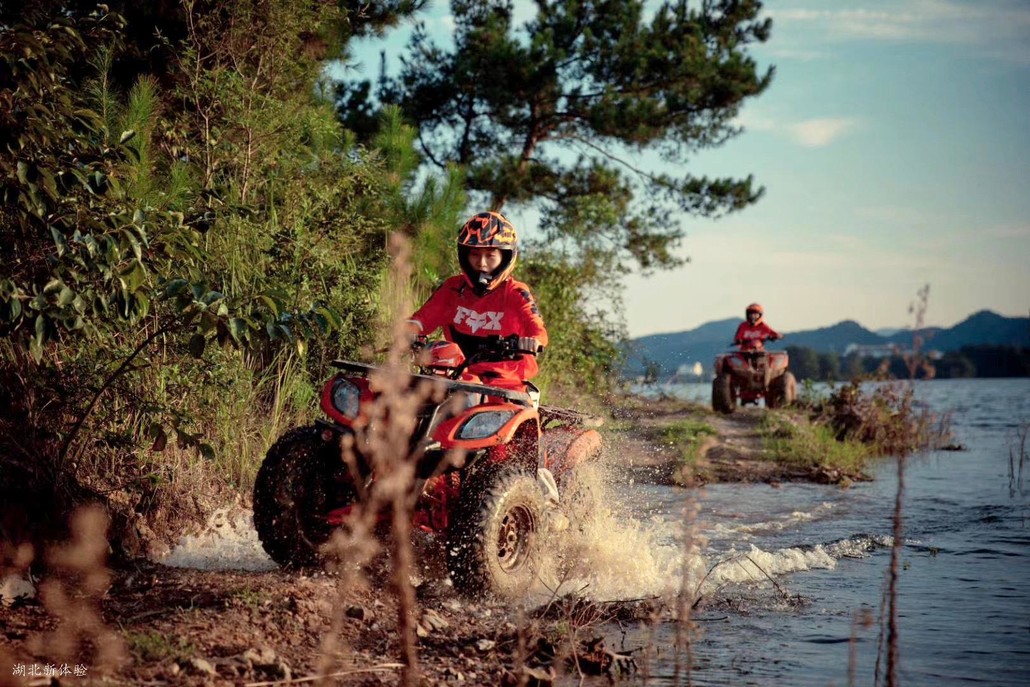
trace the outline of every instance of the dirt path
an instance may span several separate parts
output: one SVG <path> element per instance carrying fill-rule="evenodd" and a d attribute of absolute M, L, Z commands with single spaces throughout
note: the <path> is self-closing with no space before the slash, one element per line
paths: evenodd
<path fill-rule="evenodd" d="M 404 652 L 388 566 L 371 570 L 369 587 L 348 586 L 335 576 L 282 571 L 257 573 L 176 569 L 144 561 L 112 572 L 109 583 L 103 583 L 103 571 L 83 571 L 81 579 L 43 593 L 47 604 L 34 600 L 0 607 L 0 685 L 81 685 L 85 684 L 222 685 L 318 684 L 317 675 L 333 676 L 320 684 L 367 685 L 400 685 Z M 633 623 L 659 612 L 647 602 L 603 610 L 578 608 L 575 601 L 560 601 L 547 612 L 524 616 L 503 605 L 465 600 L 439 582 L 419 585 L 413 619 L 420 685 L 552 685 L 554 675 L 577 670 L 569 657 L 579 655 L 585 672 L 617 672 L 616 657 L 601 646 L 583 643 L 594 637 L 590 618 L 619 617 Z M 729 416 L 717 416 L 694 404 L 635 400 L 622 401 L 603 432 L 610 452 L 635 480 L 669 484 L 701 484 L 714 481 L 775 482 L 806 477 L 769 459 L 758 433 L 764 409 L 746 409 Z M 705 421 L 718 431 L 704 440 L 692 469 L 684 472 L 682 455 L 662 438 L 662 427 L 686 419 Z M 584 625 L 576 641 L 554 629 L 572 618 Z"/>
<path fill-rule="evenodd" d="M 717 414 L 695 404 L 673 400 L 647 401 L 640 399 L 626 402 L 614 415 L 619 428 L 608 431 L 605 438 L 636 479 L 659 483 L 697 486 L 712 482 L 761 482 L 774 483 L 812 478 L 811 470 L 777 462 L 765 447 L 760 427 L 767 411 L 763 408 L 741 408 L 731 415 Z M 686 466 L 679 447 L 670 445 L 662 436 L 663 428 L 681 421 L 702 422 L 714 428 L 716 435 L 703 437 L 696 451 L 697 458 L 690 466 Z"/>

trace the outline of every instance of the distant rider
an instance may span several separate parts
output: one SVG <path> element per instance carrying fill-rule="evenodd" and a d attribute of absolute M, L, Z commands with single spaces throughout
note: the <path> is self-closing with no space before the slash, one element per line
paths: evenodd
<path fill-rule="evenodd" d="M 739 346 L 741 351 L 760 351 L 764 349 L 763 344 L 765 340 L 778 340 L 783 338 L 781 334 L 769 327 L 763 320 L 764 311 L 761 305 L 757 303 L 752 303 L 746 307 L 746 320 L 739 325 L 734 336 L 734 344 Z"/>
<path fill-rule="evenodd" d="M 470 357 L 489 336 L 518 336 L 518 350 L 534 354 L 548 344 L 548 335 L 536 303 L 527 286 L 511 277 L 518 255 L 517 236 L 514 226 L 498 212 L 482 212 L 470 218 L 458 232 L 457 249 L 461 273 L 447 279 L 411 317 L 412 331 L 425 336 L 442 327 L 446 340 L 457 343 L 466 357 Z M 479 377 L 485 384 L 517 390 L 525 390 L 525 382 L 538 374 L 536 355 L 528 354 L 508 361 L 485 361 L 471 365 L 465 372 Z"/>

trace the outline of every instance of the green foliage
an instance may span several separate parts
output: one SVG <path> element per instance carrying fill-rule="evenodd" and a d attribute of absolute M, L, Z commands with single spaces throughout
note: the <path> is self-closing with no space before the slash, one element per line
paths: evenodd
<path fill-rule="evenodd" d="M 675 422 L 662 428 L 661 439 L 665 444 L 676 447 L 680 450 L 683 459 L 688 465 L 696 462 L 701 444 L 705 436 L 717 436 L 717 430 L 706 422 L 695 419 L 688 419 Z"/>
<path fill-rule="evenodd" d="M 714 216 L 746 206 L 759 197 L 750 180 L 716 179 L 639 170 L 629 162 L 631 153 L 654 150 L 672 165 L 682 165 L 696 149 L 719 145 L 738 132 L 730 123 L 743 102 L 766 89 L 773 72 L 762 74 L 745 50 L 752 43 L 767 40 L 770 21 L 756 19 L 762 4 L 754 0 L 713 2 L 691 9 L 685 0 L 661 6 L 649 23 L 644 20 L 644 2 L 619 0 L 590 3 L 563 0 L 537 3 L 537 14 L 523 30 L 514 25 L 510 2 L 453 2 L 452 11 L 456 24 L 454 51 L 432 45 L 424 31 L 417 30 L 397 80 L 382 84 L 380 98 L 398 104 L 417 127 L 427 158 L 438 165 L 457 163 L 465 169 L 467 188 L 488 207 L 532 204 L 540 213 L 548 241 L 579 249 L 612 269 L 634 262 L 645 268 L 678 265 L 671 249 L 682 235 L 671 210 Z"/>
<path fill-rule="evenodd" d="M 197 262 L 196 236 L 180 212 L 158 211 L 135 202 L 126 189 L 138 149 L 129 145 L 135 133 L 125 130 L 111 142 L 103 118 L 93 109 L 84 94 L 71 86 L 72 68 L 98 46 L 116 44 L 122 21 L 113 15 L 91 15 L 76 24 L 64 17 L 41 27 L 16 26 L 0 34 L 0 50 L 5 66 L 0 93 L 0 168 L 7 170 L 0 182 L 0 197 L 5 205 L 0 217 L 0 238 L 6 253 L 0 273 L 0 333 L 40 363 L 47 343 L 69 337 L 103 338 L 124 324 L 135 325 L 150 314 L 161 276 L 173 263 L 188 266 Z"/>
<path fill-rule="evenodd" d="M 644 2 L 609 1 L 586 4 L 569 0 L 537 3 L 534 17 L 524 28 L 514 25 L 511 2 L 453 2 L 454 49 L 435 46 L 419 26 L 395 79 L 382 78 L 375 90 L 369 83 L 339 83 L 336 92 L 342 122 L 368 141 L 373 100 L 395 106 L 415 128 L 425 161 L 462 183 L 476 209 L 530 208 L 540 217 L 538 235 L 523 234 L 523 252 L 533 263 L 518 274 L 536 293 L 553 341 L 542 363 L 543 383 L 604 389 L 619 358 L 613 342 L 624 338 L 618 294 L 621 276 L 635 266 L 647 270 L 677 266 L 683 262 L 674 251 L 683 234 L 678 218 L 682 213 L 715 216 L 748 206 L 762 194 L 749 179 L 712 179 L 685 172 L 688 157 L 698 149 L 717 146 L 738 132 L 731 122 L 743 102 L 762 93 L 771 81 L 772 69 L 762 73 L 747 53 L 749 45 L 767 40 L 771 23 L 757 18 L 762 5 L 756 0 L 715 2 L 692 8 L 684 1 L 664 5 L 647 21 Z M 439 236 L 414 233 L 419 252 L 417 276 L 443 276 L 453 264 L 449 251 L 434 250 Z M 677 173 L 638 168 L 630 161 L 642 152 L 651 152 Z"/>
<path fill-rule="evenodd" d="M 916 451 L 944 445 L 951 440 L 948 418 L 934 415 L 925 407 L 914 402 L 914 388 L 910 382 L 880 382 L 863 387 L 859 379 L 833 389 L 827 398 L 812 408 L 812 415 L 818 423 L 827 426 L 838 441 L 860 443 L 868 447 L 872 454 L 902 456 Z"/>
<path fill-rule="evenodd" d="M 520 278 L 530 285 L 547 326 L 550 342 L 540 360 L 541 373 L 540 386 L 559 396 L 572 400 L 581 395 L 599 396 L 610 390 L 616 379 L 621 362 L 621 352 L 616 343 L 625 336 L 620 323 L 613 320 L 609 310 L 590 298 L 593 285 L 591 275 L 566 259 L 538 252 L 532 258 L 521 263 Z"/>
<path fill-rule="evenodd" d="M 804 467 L 816 468 L 820 467 L 850 475 L 858 475 L 862 473 L 868 458 L 874 455 L 874 449 L 859 441 L 840 441 L 830 425 L 809 421 L 803 416 L 791 413 L 768 413 L 763 416 L 762 432 L 765 438 L 766 449 L 779 461 Z"/>
<path fill-rule="evenodd" d="M 155 663 L 163 661 L 185 661 L 195 656 L 196 648 L 185 639 L 181 637 L 170 637 L 156 631 L 133 632 L 126 632 L 126 639 L 129 651 L 137 661 L 144 663 Z"/>
<path fill-rule="evenodd" d="M 267 447 L 284 428 L 310 418 L 327 359 L 359 351 L 375 334 L 388 231 L 394 227 L 396 201 L 408 188 L 393 183 L 380 153 L 350 149 L 331 108 L 315 95 L 321 64 L 308 50 L 318 31 L 335 31 L 339 18 L 331 5 L 296 6 L 284 1 L 224 5 L 199 14 L 194 3 L 184 5 L 184 41 L 166 46 L 176 57 L 169 79 L 127 71 L 120 42 L 131 35 L 116 14 L 33 16 L 32 22 L 0 28 L 0 170 L 0 241 L 4 251 L 0 277 L 0 501 L 48 503 L 54 519 L 71 510 L 69 502 L 119 493 L 117 523 L 179 511 L 191 486 L 208 492 L 224 482 L 246 487 Z"/>

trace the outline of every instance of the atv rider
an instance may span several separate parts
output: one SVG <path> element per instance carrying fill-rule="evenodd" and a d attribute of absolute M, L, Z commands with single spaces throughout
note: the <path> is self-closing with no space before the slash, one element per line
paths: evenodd
<path fill-rule="evenodd" d="M 767 340 L 778 340 L 783 338 L 781 334 L 775 331 L 763 321 L 764 310 L 760 304 L 752 303 L 746 307 L 746 320 L 739 325 L 736 331 L 733 343 L 739 346 L 741 351 L 760 351 L 764 349 L 763 343 Z"/>
<path fill-rule="evenodd" d="M 514 360 L 481 362 L 470 365 L 465 374 L 478 376 L 484 384 L 522 391 L 526 390 L 526 381 L 537 375 L 538 367 L 535 356 L 548 342 L 548 336 L 540 313 L 528 287 L 511 276 L 518 254 L 516 231 L 512 224 L 498 212 L 483 212 L 472 217 L 460 229 L 457 239 L 457 250 L 461 273 L 447 279 L 412 316 L 409 322 L 415 335 L 427 335 L 442 327 L 445 339 L 457 343 L 466 357 L 472 356 L 488 337 L 518 336 L 518 350 L 525 353 Z"/>

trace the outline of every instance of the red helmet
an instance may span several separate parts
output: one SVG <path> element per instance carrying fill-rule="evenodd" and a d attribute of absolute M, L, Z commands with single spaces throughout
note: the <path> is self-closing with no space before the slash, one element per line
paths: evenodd
<path fill-rule="evenodd" d="M 483 212 L 472 217 L 460 229 L 457 239 L 459 264 L 470 284 L 479 292 L 484 293 L 493 289 L 512 273 L 517 257 L 517 234 L 513 225 L 498 212 Z M 502 263 L 492 274 L 484 274 L 473 270 L 468 260 L 469 251 L 473 248 L 499 248 L 502 254 Z"/>
<path fill-rule="evenodd" d="M 761 320 L 764 313 L 764 309 L 760 304 L 756 303 L 752 303 L 747 306 L 745 313 L 745 318 L 749 320 L 752 313 L 758 313 L 758 318 L 756 322 Z"/>

